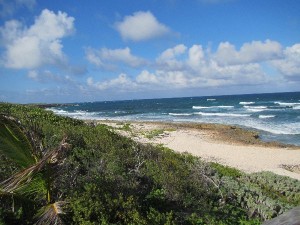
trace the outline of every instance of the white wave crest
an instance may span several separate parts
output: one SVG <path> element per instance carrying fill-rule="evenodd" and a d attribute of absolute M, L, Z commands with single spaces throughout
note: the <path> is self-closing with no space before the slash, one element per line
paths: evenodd
<path fill-rule="evenodd" d="M 196 109 L 202 109 L 217 108 L 225 108 L 223 109 L 230 108 L 234 108 L 234 106 L 227 106 L 221 105 L 219 106 L 208 106 L 210 107 L 206 106 L 194 106 L 191 108 Z"/>
<path fill-rule="evenodd" d="M 194 106 L 191 108 L 196 109 L 207 109 L 211 107 L 201 106 Z"/>
<path fill-rule="evenodd" d="M 278 125 L 270 124 L 269 125 L 265 124 L 256 124 L 252 127 L 261 130 L 266 131 L 273 134 L 280 135 L 280 134 L 287 135 L 299 135 L 300 133 L 300 123 L 292 123 L 288 124 L 282 124 Z"/>
<path fill-rule="evenodd" d="M 246 105 L 242 107 L 246 108 L 248 111 L 255 112 L 259 112 L 264 111 L 269 109 L 265 106 L 250 106 Z"/>
<path fill-rule="evenodd" d="M 174 116 L 190 116 L 194 114 L 186 113 L 169 113 L 169 115 Z"/>
<path fill-rule="evenodd" d="M 250 105 L 256 103 L 254 102 L 239 102 L 239 104 L 244 105 Z"/>
<path fill-rule="evenodd" d="M 207 99 L 207 101 L 216 101 L 216 99 Z"/>
<path fill-rule="evenodd" d="M 274 115 L 259 115 L 259 118 L 264 119 L 270 118 L 274 118 L 276 116 Z"/>
<path fill-rule="evenodd" d="M 293 109 L 298 110 L 300 110 L 300 106 L 293 106 Z"/>
<path fill-rule="evenodd" d="M 68 114 L 68 112 L 64 110 L 60 109 L 52 108 L 46 108 L 46 110 L 51 111 L 56 114 L 60 115 L 64 115 Z"/>
<path fill-rule="evenodd" d="M 46 109 L 53 112 L 58 115 L 72 117 L 72 118 L 81 119 L 95 119 L 101 113 L 99 112 L 89 112 L 81 110 L 76 110 L 72 112 L 66 111 L 61 109 L 49 108 L 50 109 Z"/>
<path fill-rule="evenodd" d="M 276 101 L 273 103 L 283 106 L 290 106 L 291 107 L 296 106 L 300 106 L 300 103 L 298 102 L 291 102 L 293 103 L 283 102 Z"/>
<path fill-rule="evenodd" d="M 248 117 L 252 115 L 248 114 L 241 114 L 225 113 L 212 113 L 196 112 L 198 113 L 193 113 L 197 115 L 207 116 L 211 116 L 226 117 Z"/>

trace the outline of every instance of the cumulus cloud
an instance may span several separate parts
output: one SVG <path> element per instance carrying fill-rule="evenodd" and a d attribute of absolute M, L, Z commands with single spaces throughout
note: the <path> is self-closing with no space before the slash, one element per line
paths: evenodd
<path fill-rule="evenodd" d="M 136 79 L 137 83 L 144 84 L 157 84 L 159 83 L 159 79 L 158 78 L 155 74 L 148 72 L 150 71 L 144 70 L 136 77 Z"/>
<path fill-rule="evenodd" d="M 300 80 L 300 44 L 295 44 L 294 46 L 288 47 L 284 50 L 284 55 L 283 59 L 279 60 L 275 60 L 273 63 L 274 67 L 283 75 L 288 79 L 296 80 Z"/>
<path fill-rule="evenodd" d="M 87 85 L 92 88 L 103 91 L 103 90 L 114 89 L 121 91 L 131 91 L 136 89 L 137 87 L 137 86 L 136 82 L 134 82 L 125 74 L 123 73 L 118 76 L 118 77 L 107 81 L 99 82 L 95 82 L 92 77 L 89 77 L 87 80 Z"/>
<path fill-rule="evenodd" d="M 220 43 L 216 53 L 215 54 L 215 60 L 221 65 L 229 65 L 253 63 L 271 60 L 282 58 L 283 54 L 282 46 L 276 41 L 267 40 L 264 42 L 258 41 L 254 41 L 250 43 L 244 43 L 238 52 L 234 46 L 228 42 L 224 42 Z"/>
<path fill-rule="evenodd" d="M 170 29 L 165 25 L 159 22 L 153 14 L 149 11 L 145 12 L 143 11 L 139 11 L 132 14 L 134 15 L 125 16 L 123 20 L 120 22 L 115 23 L 115 27 L 116 29 L 124 40 L 138 41 L 142 41 L 163 36 L 169 33 L 170 33 Z"/>
<path fill-rule="evenodd" d="M 105 68 L 107 69 L 115 67 L 112 63 L 122 63 L 132 67 L 137 67 L 145 64 L 146 62 L 147 61 L 139 57 L 137 57 L 131 54 L 131 49 L 127 47 L 123 49 L 111 49 L 103 48 L 98 50 L 90 48 L 89 47 L 86 51 L 86 57 L 89 62 L 99 67 Z"/>
<path fill-rule="evenodd" d="M 179 44 L 172 48 L 170 48 L 164 51 L 157 57 L 156 62 L 158 66 L 165 69 L 169 68 L 172 70 L 175 68 L 179 69 L 182 68 L 183 64 L 183 63 L 179 58 L 186 52 L 187 48 L 185 45 L 181 44 Z"/>
<path fill-rule="evenodd" d="M 267 40 L 265 41 L 255 41 L 248 43 L 244 43 L 238 51 L 235 45 L 224 42 L 221 43 L 215 52 L 198 44 L 188 47 L 183 44 L 179 44 L 160 53 L 156 59 L 141 71 L 136 74 L 131 74 L 131 78 L 124 74 L 120 75 L 116 78 L 102 82 L 94 82 L 92 78 L 87 81 L 88 85 L 99 90 L 108 90 L 106 89 L 139 91 L 144 90 L 168 90 L 179 89 L 220 87 L 245 86 L 256 86 L 263 85 L 281 82 L 290 81 L 296 81 L 300 80 L 300 44 L 296 44 L 290 47 L 283 48 L 278 42 Z"/>
<path fill-rule="evenodd" d="M 38 68 L 44 65 L 58 65 L 65 64 L 66 58 L 62 50 L 63 46 L 61 42 L 63 38 L 71 34 L 74 30 L 74 18 L 69 16 L 65 13 L 59 11 L 57 14 L 52 11 L 45 9 L 41 13 L 35 20 L 34 24 L 28 28 L 20 22 L 15 20 L 8 21 L 0 28 L 1 42 L 5 49 L 5 53 L 1 56 L 5 67 L 15 69 L 33 69 Z"/>

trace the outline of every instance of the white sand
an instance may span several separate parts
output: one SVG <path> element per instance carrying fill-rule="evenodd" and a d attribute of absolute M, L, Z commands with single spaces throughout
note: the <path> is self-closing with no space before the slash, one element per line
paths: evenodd
<path fill-rule="evenodd" d="M 122 135 L 130 136 L 137 141 L 144 143 L 162 144 L 165 146 L 178 152 L 187 152 L 200 157 L 206 161 L 215 162 L 237 168 L 245 172 L 249 173 L 253 172 L 270 171 L 280 175 L 285 175 L 300 180 L 300 174 L 283 169 L 281 165 L 300 165 L 300 149 L 276 148 L 247 145 L 229 144 L 214 140 L 208 131 L 183 128 L 177 129 L 173 131 L 166 131 L 162 134 L 150 139 L 145 137 L 145 132 L 161 128 L 163 126 L 158 124 L 141 123 L 135 122 L 137 123 L 131 123 L 132 130 L 130 132 L 120 131 Z M 110 123 L 108 125 L 116 127 L 116 123 Z"/>

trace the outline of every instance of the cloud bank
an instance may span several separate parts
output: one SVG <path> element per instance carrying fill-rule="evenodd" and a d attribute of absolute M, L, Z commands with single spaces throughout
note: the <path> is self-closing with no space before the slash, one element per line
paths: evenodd
<path fill-rule="evenodd" d="M 87 85 L 92 88 L 103 91 L 111 89 L 120 90 L 133 90 L 137 91 L 148 90 L 167 90 L 191 88 L 201 88 L 235 86 L 263 85 L 281 82 L 292 82 L 297 79 L 300 80 L 300 44 L 296 44 L 290 47 L 284 48 L 279 42 L 267 40 L 265 41 L 254 41 L 244 44 L 238 49 L 232 44 L 228 42 L 221 42 L 215 52 L 212 52 L 210 48 L 206 48 L 198 44 L 193 45 L 189 47 L 183 44 L 179 44 L 160 53 L 153 61 L 150 67 L 145 68 L 137 74 L 121 74 L 116 78 L 109 80 L 95 82 L 93 78 L 87 79 Z"/>

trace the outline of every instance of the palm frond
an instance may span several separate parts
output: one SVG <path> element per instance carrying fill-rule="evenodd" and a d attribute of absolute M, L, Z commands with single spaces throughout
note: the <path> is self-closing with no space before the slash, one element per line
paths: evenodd
<path fill-rule="evenodd" d="M 36 216 L 37 220 L 36 225 L 45 225 L 43 224 L 52 225 L 58 225 L 63 224 L 63 223 L 60 217 L 63 214 L 65 214 L 63 210 L 63 206 L 67 203 L 63 201 L 59 201 L 54 203 L 53 203 L 41 208 Z"/>
<path fill-rule="evenodd" d="M 32 155 L 33 149 L 25 134 L 22 131 L 16 121 L 12 118 L 7 117 L 3 115 L 0 115 L 0 152 L 17 164 L 19 166 L 23 168 L 28 167 L 36 163 L 34 156 Z"/>
<path fill-rule="evenodd" d="M 34 201 L 39 201 L 42 199 L 44 199 L 47 193 L 47 185 L 45 180 L 43 176 L 43 174 L 39 173 L 36 174 L 32 176 L 34 177 L 25 185 L 22 185 L 18 190 L 13 193 L 15 194 L 19 194 L 25 197 L 26 197 L 36 200 Z"/>
<path fill-rule="evenodd" d="M 13 175 L 9 178 L 0 183 L 0 194 L 3 193 L 13 193 L 20 190 L 25 188 L 26 185 L 32 180 L 33 176 L 39 172 L 44 168 L 46 164 L 51 163 L 53 160 L 56 161 L 58 160 L 60 154 L 64 152 L 69 146 L 66 142 L 66 138 L 64 138 L 60 144 L 59 147 L 53 150 L 48 153 L 39 161 L 35 164 L 27 168 L 20 171 Z"/>

